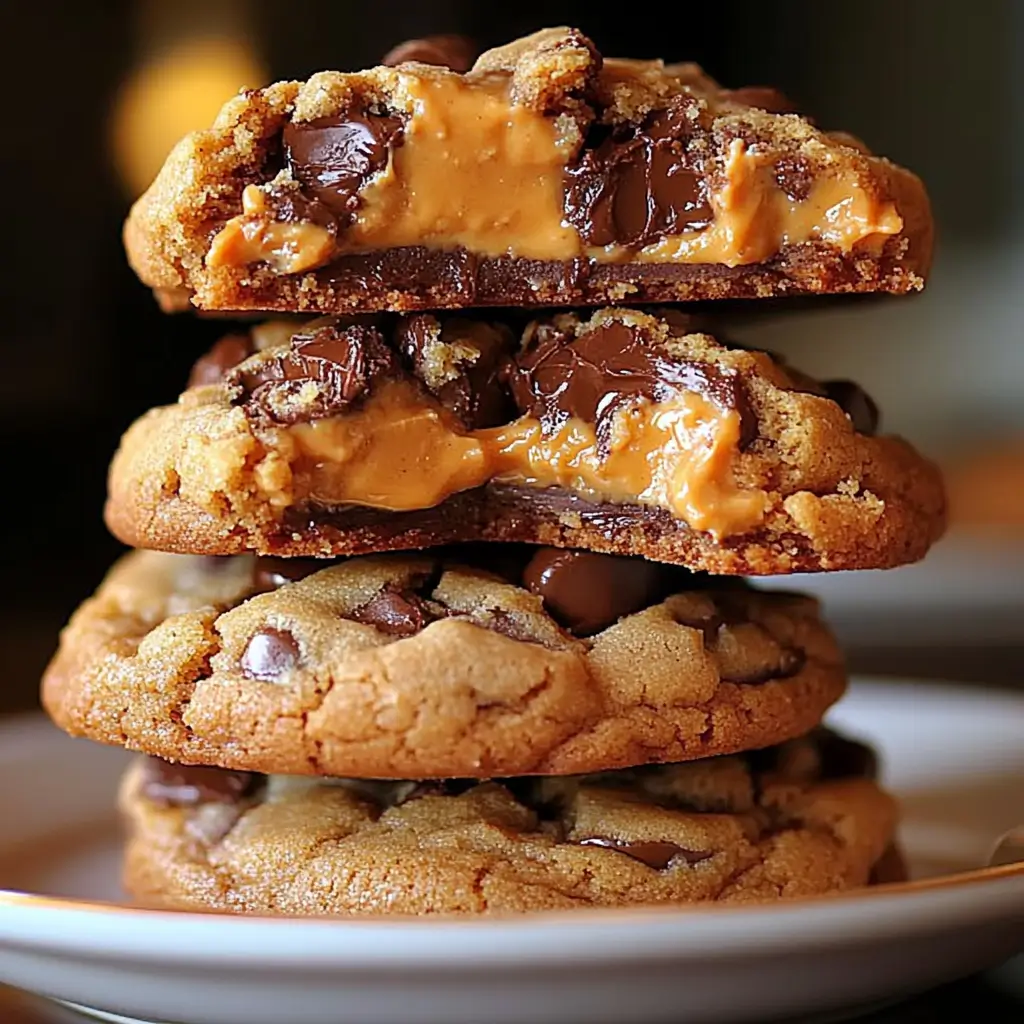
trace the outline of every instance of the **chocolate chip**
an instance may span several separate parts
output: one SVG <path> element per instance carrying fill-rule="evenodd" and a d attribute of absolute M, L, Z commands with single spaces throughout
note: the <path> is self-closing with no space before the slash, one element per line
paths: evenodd
<path fill-rule="evenodd" d="M 405 62 L 413 62 L 446 67 L 458 72 L 466 72 L 471 68 L 478 51 L 476 44 L 466 36 L 451 34 L 442 34 L 409 40 L 397 45 L 386 54 L 380 63 L 385 66 L 396 66 Z"/>
<path fill-rule="evenodd" d="M 783 156 L 776 163 L 774 168 L 776 181 L 779 186 L 792 201 L 797 202 L 805 200 L 809 197 L 814 181 L 814 173 L 808 161 L 804 157 Z M 781 358 L 776 358 L 776 362 L 783 362 Z"/>
<path fill-rule="evenodd" d="M 208 802 L 232 803 L 240 800 L 251 794 L 264 781 L 264 777 L 249 772 L 228 770 L 210 767 L 175 764 L 154 757 L 146 758 L 142 784 L 142 793 L 148 800 L 168 806 L 189 807 Z"/>
<path fill-rule="evenodd" d="M 225 380 L 238 389 L 237 403 L 245 405 L 249 410 L 281 423 L 304 422 L 338 414 L 367 392 L 374 381 L 387 374 L 400 372 L 396 355 L 386 344 L 379 330 L 361 325 L 323 326 L 293 335 L 289 351 L 271 356 L 253 366 L 229 372 Z M 307 385 L 311 382 L 316 386 L 312 394 Z"/>
<path fill-rule="evenodd" d="M 800 649 L 784 646 L 779 648 L 777 659 L 772 663 L 763 664 L 752 669 L 741 664 L 735 666 L 728 664 L 721 666 L 721 681 L 744 685 L 758 685 L 773 680 L 789 678 L 801 670 L 806 662 L 806 653 Z"/>
<path fill-rule="evenodd" d="M 387 634 L 402 637 L 413 636 L 431 622 L 447 616 L 448 611 L 436 602 L 426 600 L 413 592 L 403 592 L 391 587 L 385 587 L 370 601 L 348 613 L 347 617 L 361 623 L 370 625 Z"/>
<path fill-rule="evenodd" d="M 876 433 L 879 425 L 880 417 L 877 405 L 867 393 L 856 383 L 845 380 L 824 381 L 826 396 L 840 406 L 850 419 L 855 430 L 859 433 L 870 436 Z"/>
<path fill-rule="evenodd" d="M 672 619 L 678 624 L 699 631 L 703 634 L 703 643 L 706 648 L 711 646 L 714 642 L 718 632 L 724 621 L 723 617 L 716 608 L 700 616 L 686 615 L 677 610 L 672 613 Z"/>
<path fill-rule="evenodd" d="M 438 400 L 456 416 L 467 429 L 480 429 L 505 424 L 515 417 L 515 410 L 503 378 L 504 369 L 514 348 L 513 336 L 507 327 L 456 318 L 446 320 L 443 324 L 434 316 L 423 314 L 401 319 L 396 332 L 398 349 L 409 360 L 416 376 L 425 383 Z M 475 356 L 466 354 L 467 350 L 475 352 Z"/>
<path fill-rule="evenodd" d="M 231 334 L 222 338 L 204 355 L 195 362 L 190 373 L 187 384 L 189 388 L 205 385 L 220 383 L 228 371 L 240 363 L 256 350 L 250 334 Z"/>
<path fill-rule="evenodd" d="M 338 221 L 327 205 L 315 197 L 308 196 L 292 183 L 286 185 L 270 184 L 263 189 L 265 207 L 267 212 L 274 221 L 289 223 L 309 222 L 328 229 L 333 236 L 337 232 Z"/>
<path fill-rule="evenodd" d="M 358 192 L 372 176 L 386 167 L 391 150 L 401 142 L 403 122 L 399 117 L 352 113 L 320 118 L 304 123 L 290 122 L 284 126 L 282 138 L 286 162 L 293 176 L 308 194 L 324 205 L 343 226 L 351 219 L 359 205 Z"/>
<path fill-rule="evenodd" d="M 619 126 L 609 131 L 604 125 L 594 129 L 598 135 L 589 139 L 578 160 L 565 170 L 565 217 L 592 246 L 620 245 L 642 247 L 668 235 L 704 228 L 714 219 L 703 171 L 704 154 L 696 124 L 689 114 L 689 100 L 649 115 L 642 124 Z"/>
<path fill-rule="evenodd" d="M 644 398 L 663 403 L 683 391 L 695 392 L 724 409 L 740 412 L 743 434 L 749 438 L 754 422 L 739 375 L 710 363 L 676 359 L 664 351 L 641 329 L 613 319 L 573 336 L 548 322 L 536 325 L 508 373 L 512 395 L 519 411 L 539 419 L 546 434 L 555 433 L 571 416 L 595 425 L 599 443 L 607 444 L 614 413 L 629 399 Z"/>
<path fill-rule="evenodd" d="M 577 635 L 587 636 L 606 628 L 625 616 L 649 606 L 665 594 L 670 572 L 660 565 L 637 559 L 541 547 L 523 571 L 523 585 L 542 598 L 546 609 L 554 619 Z"/>
<path fill-rule="evenodd" d="M 245 648 L 240 663 L 244 675 L 249 678 L 267 681 L 273 681 L 298 663 L 300 654 L 298 643 L 291 631 L 270 627 L 265 627 L 252 635 Z"/>
<path fill-rule="evenodd" d="M 714 852 L 703 850 L 689 850 L 670 842 L 652 841 L 648 842 L 619 840 L 601 837 L 593 837 L 578 841 L 581 846 L 594 846 L 612 850 L 626 855 L 645 864 L 654 870 L 664 870 L 677 860 L 681 860 L 690 865 L 697 864 L 712 857 Z"/>
<path fill-rule="evenodd" d="M 262 592 L 274 591 L 287 583 L 298 581 L 333 564 L 337 564 L 339 560 L 330 560 L 311 558 L 284 558 L 268 556 L 261 556 L 256 559 L 253 568 L 253 587 Z"/>

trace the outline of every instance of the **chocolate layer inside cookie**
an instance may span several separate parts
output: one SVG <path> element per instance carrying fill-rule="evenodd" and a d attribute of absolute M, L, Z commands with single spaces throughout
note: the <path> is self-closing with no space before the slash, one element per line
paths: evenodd
<path fill-rule="evenodd" d="M 469 73 L 457 74 L 405 63 L 367 89 L 349 88 L 346 98 L 311 111 L 291 110 L 266 148 L 266 160 L 242 193 L 242 211 L 223 226 L 212 242 L 206 262 L 213 267 L 263 263 L 286 275 L 321 267 L 349 254 L 416 248 L 571 265 L 575 261 L 616 266 L 626 262 L 737 266 L 761 262 L 802 243 L 824 243 L 841 252 L 878 253 L 887 239 L 902 232 L 903 221 L 892 199 L 866 186 L 855 167 L 837 166 L 818 174 L 796 146 L 766 155 L 757 120 L 742 117 L 749 103 L 765 118 L 762 93 L 723 90 L 705 78 L 641 62 L 603 60 L 587 37 L 572 30 L 550 32 L 483 56 Z M 664 77 L 665 88 L 651 92 L 651 75 Z M 621 99 L 631 91 L 640 98 L 630 104 Z"/>
<path fill-rule="evenodd" d="M 749 383 L 758 373 L 796 391 L 810 391 L 834 399 L 865 435 L 875 432 L 878 415 L 869 398 L 848 381 L 822 385 L 787 371 L 761 354 L 745 367 L 714 356 L 710 337 L 693 333 L 688 318 L 666 313 L 660 320 L 627 311 L 604 311 L 587 320 L 559 316 L 527 324 L 518 347 L 510 325 L 424 315 L 353 323 L 325 319 L 296 330 L 288 346 L 263 350 L 222 373 L 232 399 L 259 428 L 286 428 L 288 474 L 267 474 L 258 481 L 271 505 L 282 507 L 286 530 L 328 524 L 341 529 L 378 509 L 397 516 L 434 508 L 463 493 L 493 489 L 497 503 L 511 494 L 534 495 L 540 509 L 567 496 L 582 502 L 565 510 L 578 516 L 595 507 L 631 522 L 656 522 L 660 511 L 719 542 L 760 528 L 770 503 L 764 488 L 745 483 L 735 475 L 737 458 L 757 443 L 761 426 Z M 246 346 L 233 338 L 197 364 L 196 377 L 207 382 L 233 355 L 246 356 Z M 703 347 L 682 348 L 683 337 L 703 339 Z M 430 533 L 429 518 L 406 525 Z M 443 526 L 428 542 L 445 542 Z"/>
<path fill-rule="evenodd" d="M 338 506 L 306 501 L 286 510 L 270 547 L 286 546 L 290 538 L 300 533 L 312 547 L 329 550 L 337 545 L 354 554 L 422 548 L 455 543 L 464 538 L 530 543 L 542 540 L 552 543 L 562 542 L 562 523 L 586 530 L 586 543 L 609 551 L 622 550 L 624 538 L 631 538 L 627 550 L 647 550 L 655 557 L 672 557 L 669 545 L 679 530 L 681 522 L 665 509 L 617 501 L 595 501 L 552 487 L 534 487 L 495 482 L 456 494 L 429 508 L 395 512 L 354 505 Z M 803 537 L 787 537 L 789 557 L 806 559 L 812 569 L 813 552 Z M 748 538 L 740 536 L 719 538 L 716 543 L 720 551 L 740 551 Z M 743 570 L 751 576 L 759 570 L 749 565 Z"/>

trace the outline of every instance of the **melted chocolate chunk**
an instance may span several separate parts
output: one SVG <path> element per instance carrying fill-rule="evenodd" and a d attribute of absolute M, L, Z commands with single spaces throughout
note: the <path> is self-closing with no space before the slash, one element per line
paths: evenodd
<path fill-rule="evenodd" d="M 325 326 L 292 336 L 290 351 L 268 358 L 254 366 L 229 372 L 225 380 L 241 390 L 237 402 L 277 422 L 286 423 L 303 422 L 338 414 L 366 392 L 376 378 L 398 371 L 397 358 L 376 328 L 357 325 L 343 327 Z M 305 397 L 305 385 L 312 381 L 319 385 L 313 398 Z"/>
<path fill-rule="evenodd" d="M 752 671 L 741 671 L 722 669 L 722 681 L 745 685 L 758 685 L 773 680 L 790 678 L 802 669 L 806 662 L 806 653 L 799 649 L 785 646 L 780 649 L 777 661 Z M 723 620 L 719 619 L 713 631 L 716 633 Z M 705 640 L 708 640 L 708 632 L 705 628 Z"/>
<path fill-rule="evenodd" d="M 682 391 L 693 391 L 726 410 L 736 409 L 741 415 L 741 443 L 748 442 L 755 425 L 739 375 L 704 362 L 667 358 L 642 330 L 618 321 L 610 321 L 573 337 L 551 324 L 538 325 L 509 372 L 509 385 L 519 411 L 539 419 L 546 434 L 555 433 L 571 416 L 595 425 L 599 442 L 606 445 L 614 412 L 627 400 L 642 397 L 657 402 L 666 401 Z"/>
<path fill-rule="evenodd" d="M 397 45 L 388 52 L 380 63 L 385 66 L 396 66 L 405 62 L 415 62 L 432 65 L 447 67 L 451 70 L 464 73 L 471 68 L 478 52 L 476 44 L 469 37 L 453 34 L 440 34 L 406 41 Z"/>
<path fill-rule="evenodd" d="M 187 384 L 188 388 L 218 383 L 223 380 L 227 372 L 254 353 L 255 348 L 251 334 L 230 334 L 216 342 L 209 352 L 199 358 L 192 367 Z"/>
<path fill-rule="evenodd" d="M 606 137 L 585 147 L 578 161 L 566 169 L 565 216 L 588 244 L 595 246 L 619 245 L 641 247 L 664 237 L 706 227 L 713 219 L 703 167 L 700 137 L 684 103 L 650 114 L 642 124 L 595 129 Z"/>
<path fill-rule="evenodd" d="M 358 192 L 372 176 L 386 167 L 391 150 L 401 143 L 403 122 L 397 117 L 355 113 L 321 118 L 305 123 L 290 122 L 284 126 L 282 137 L 286 162 L 293 176 L 313 198 L 324 205 L 343 225 L 349 221 L 359 206 Z"/>
<path fill-rule="evenodd" d="M 541 597 L 549 614 L 577 636 L 588 636 L 606 628 L 625 616 L 649 606 L 665 593 L 669 574 L 663 566 L 642 560 L 552 548 L 540 548 L 523 571 L 523 584 L 532 592 Z"/>
<path fill-rule="evenodd" d="M 273 681 L 298 663 L 300 656 L 299 646 L 293 634 L 287 630 L 270 627 L 265 627 L 254 634 L 248 642 L 241 658 L 240 664 L 243 674 L 248 678 L 266 681 Z"/>
<path fill-rule="evenodd" d="M 422 314 L 401 319 L 397 329 L 398 348 L 410 362 L 417 377 L 425 383 L 438 400 L 456 416 L 467 429 L 479 429 L 501 425 L 514 418 L 515 411 L 503 379 L 504 369 L 515 345 L 511 332 L 505 327 L 474 322 L 457 318 L 447 320 L 443 326 L 432 315 Z M 433 387 L 430 382 L 435 376 L 431 362 L 442 358 L 443 346 L 454 344 L 476 349 L 477 356 L 448 364 L 444 382 Z"/>
<path fill-rule="evenodd" d="M 256 559 L 253 568 L 253 584 L 256 589 L 263 592 L 273 591 L 287 583 L 300 580 L 331 565 L 336 564 L 338 560 L 309 558 L 285 558 L 269 556 L 261 556 Z"/>
<path fill-rule="evenodd" d="M 367 603 L 349 613 L 347 617 L 361 623 L 372 625 L 382 632 L 399 637 L 407 637 L 416 634 L 431 622 L 446 617 L 449 612 L 436 602 L 429 601 L 412 592 L 403 592 L 388 586 L 383 589 Z"/>
<path fill-rule="evenodd" d="M 797 202 L 805 200 L 809 197 L 814 181 L 814 174 L 808 161 L 802 157 L 784 156 L 777 161 L 774 168 L 776 181 L 779 186 L 792 201 Z"/>
<path fill-rule="evenodd" d="M 827 397 L 840 406 L 850 419 L 855 430 L 864 435 L 873 436 L 877 431 L 880 420 L 879 409 L 871 397 L 858 385 L 850 381 L 841 380 L 823 382 Z"/>
<path fill-rule="evenodd" d="M 694 615 L 684 615 L 677 611 L 672 612 L 672 619 L 678 624 L 699 631 L 703 634 L 703 640 L 705 648 L 710 648 L 714 643 L 719 629 L 724 621 L 718 610 L 712 610 L 700 616 Z"/>
<path fill-rule="evenodd" d="M 209 767 L 174 764 L 155 757 L 146 758 L 141 794 L 147 799 L 167 806 L 190 807 L 209 802 L 234 803 L 250 795 L 263 783 L 264 777 L 250 772 L 228 770 Z"/>
<path fill-rule="evenodd" d="M 267 208 L 274 221 L 288 223 L 309 222 L 328 229 L 332 236 L 336 234 L 338 221 L 327 205 L 316 198 L 305 195 L 298 187 L 270 184 L 264 190 Z"/>
<path fill-rule="evenodd" d="M 712 851 L 700 850 L 689 850 L 670 842 L 656 841 L 629 841 L 598 837 L 579 840 L 579 845 L 599 847 L 616 851 L 641 862 L 654 870 L 664 870 L 677 860 L 681 860 L 688 864 L 697 864 L 713 856 Z"/>

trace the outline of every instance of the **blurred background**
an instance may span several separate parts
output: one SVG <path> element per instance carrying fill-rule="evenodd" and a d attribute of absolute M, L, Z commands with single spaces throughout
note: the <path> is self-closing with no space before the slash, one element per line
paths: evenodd
<path fill-rule="evenodd" d="M 239 88 L 327 68 L 356 69 L 376 62 L 396 41 L 429 33 L 461 31 L 488 47 L 547 24 L 570 23 L 588 32 L 605 53 L 698 61 L 725 85 L 776 84 L 824 126 L 846 129 L 925 177 L 939 223 L 940 253 L 928 293 L 906 301 L 815 302 L 805 310 L 778 309 L 739 338 L 783 351 L 809 373 L 856 378 L 879 400 L 887 428 L 904 433 L 950 468 L 955 524 L 950 538 L 921 568 L 815 579 L 858 669 L 1014 683 L 1024 663 L 1024 342 L 1019 311 L 1024 280 L 1021 183 L 1024 166 L 1024 5 L 1013 0 L 857 0 L 676 4 L 632 19 L 615 5 L 520 1 L 506 5 L 457 0 L 389 0 L 386 6 L 270 0 L 108 0 L 103 3 L 6 4 L 0 14 L 0 71 L 11 114 L 0 173 L 8 248 L 0 281 L 5 321 L 0 400 L 5 459 L 5 579 L 0 637 L 10 671 L 0 692 L 0 710 L 33 706 L 39 672 L 55 646 L 57 630 L 119 552 L 100 521 L 107 463 L 122 430 L 145 408 L 175 399 L 195 358 L 225 329 L 224 322 L 163 316 L 122 259 L 120 227 L 130 201 L 148 184 L 173 142 L 189 129 L 207 126 L 221 103 Z"/>

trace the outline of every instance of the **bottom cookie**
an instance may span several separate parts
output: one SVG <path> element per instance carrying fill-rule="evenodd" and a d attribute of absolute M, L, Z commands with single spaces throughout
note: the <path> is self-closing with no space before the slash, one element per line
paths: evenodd
<path fill-rule="evenodd" d="M 872 779 L 874 759 L 867 749 L 821 728 L 806 737 L 767 750 L 699 761 L 561 778 L 524 777 L 497 781 L 394 782 L 257 775 L 210 768 L 187 768 L 150 758 L 135 763 L 122 783 L 121 805 L 130 825 L 124 880 L 131 895 L 144 904 L 184 909 L 267 914 L 413 914 L 515 912 L 594 906 L 770 900 L 834 892 L 867 884 L 892 841 L 897 815 L 895 803 Z"/>

